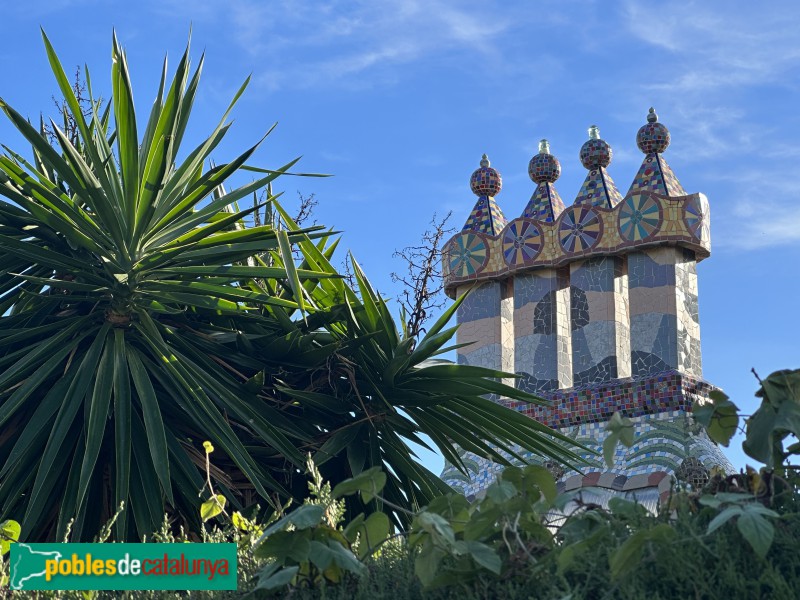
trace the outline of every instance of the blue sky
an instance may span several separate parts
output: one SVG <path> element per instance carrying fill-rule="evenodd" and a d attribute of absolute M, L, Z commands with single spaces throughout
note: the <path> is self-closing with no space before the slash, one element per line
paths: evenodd
<path fill-rule="evenodd" d="M 66 66 L 89 63 L 96 92 L 108 94 L 112 26 L 128 52 L 138 111 L 149 111 L 164 54 L 179 58 L 191 23 L 195 59 L 204 48 L 207 58 L 189 145 L 209 132 L 240 83 L 251 73 L 254 81 L 233 115 L 236 122 L 215 160 L 220 163 L 259 138 L 275 120 L 281 123 L 257 153 L 254 163 L 275 168 L 302 154 L 302 170 L 335 174 L 329 179 L 286 179 L 280 184 L 291 204 L 298 191 L 317 194 L 317 221 L 344 231 L 344 247 L 351 248 L 379 289 L 394 296 L 390 273 L 402 268 L 392 251 L 415 242 L 435 211 L 452 211 L 459 227 L 475 202 L 467 181 L 484 151 L 503 175 L 504 187 L 497 199 L 509 219 L 521 213 L 534 188 L 525 170 L 543 136 L 563 166 L 557 188 L 567 204 L 573 200 L 586 174 L 577 156 L 589 125 L 595 123 L 615 152 L 609 172 L 624 193 L 642 160 L 634 138 L 651 104 L 671 131 L 673 141 L 665 156 L 687 191 L 706 193 L 711 204 L 713 256 L 699 266 L 700 308 L 705 378 L 726 390 L 746 413 L 755 409 L 753 366 L 762 377 L 779 368 L 799 367 L 800 217 L 798 194 L 800 58 L 800 4 L 793 2 L 637 2 L 374 0 L 360 2 L 161 0 L 124 3 L 98 0 L 30 1 L 4 7 L 1 97 L 30 118 L 53 113 L 51 96 L 56 93 L 38 32 L 43 25 Z M 0 142 L 21 149 L 21 141 L 6 122 L 0 122 Z M 735 443 L 727 454 L 740 467 L 747 460 Z M 437 471 L 442 461 L 425 456 L 425 463 Z"/>

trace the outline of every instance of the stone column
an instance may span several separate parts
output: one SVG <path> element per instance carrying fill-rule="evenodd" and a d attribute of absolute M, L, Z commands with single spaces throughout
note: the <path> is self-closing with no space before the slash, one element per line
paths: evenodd
<path fill-rule="evenodd" d="M 694 254 L 691 250 L 674 247 L 660 247 L 629 254 L 628 260 L 631 325 L 631 351 L 632 371 L 633 377 L 641 377 L 660 372 L 674 370 L 697 377 L 702 377 L 696 263 Z"/>
<path fill-rule="evenodd" d="M 517 374 L 524 376 L 516 382 L 518 388 L 535 394 L 572 386 L 572 376 L 569 325 L 568 286 L 555 269 L 543 269 L 530 273 L 518 274 L 514 279 L 514 369 Z"/>
<path fill-rule="evenodd" d="M 631 376 L 628 304 L 628 280 L 624 256 L 592 258 L 570 264 L 570 305 L 572 334 L 573 386 L 580 386 L 602 383 L 614 379 Z"/>
<path fill-rule="evenodd" d="M 510 372 L 514 371 L 513 300 L 510 281 L 491 281 L 474 288 L 457 311 L 457 320 L 460 325 L 457 334 L 458 344 L 473 342 L 468 346 L 458 349 L 457 354 L 458 363 Z M 459 295 L 468 290 L 471 286 L 462 286 L 456 291 Z M 513 386 L 513 380 L 509 379 L 503 382 Z"/>

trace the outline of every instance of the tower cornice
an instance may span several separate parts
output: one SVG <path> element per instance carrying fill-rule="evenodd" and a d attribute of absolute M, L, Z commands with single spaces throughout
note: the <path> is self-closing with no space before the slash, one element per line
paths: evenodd
<path fill-rule="evenodd" d="M 637 192 L 629 195 L 612 209 L 599 206 L 575 205 L 566 208 L 554 222 L 520 218 L 508 222 L 496 236 L 464 231 L 451 238 L 444 246 L 443 271 L 446 292 L 453 298 L 458 287 L 473 282 L 500 279 L 523 272 L 563 266 L 571 262 L 592 257 L 623 254 L 644 248 L 659 246 L 681 246 L 695 251 L 698 262 L 711 254 L 708 199 L 701 193 L 672 197 L 650 192 Z"/>

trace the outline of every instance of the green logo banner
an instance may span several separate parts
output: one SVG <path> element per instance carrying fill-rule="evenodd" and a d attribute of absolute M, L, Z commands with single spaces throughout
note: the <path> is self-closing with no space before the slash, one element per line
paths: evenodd
<path fill-rule="evenodd" d="M 164 544 L 148 543 L 50 544 L 21 542 L 10 545 L 10 588 L 14 590 L 235 590 L 237 586 L 237 545 L 232 543 L 214 543 L 202 544 L 186 543 Z"/>

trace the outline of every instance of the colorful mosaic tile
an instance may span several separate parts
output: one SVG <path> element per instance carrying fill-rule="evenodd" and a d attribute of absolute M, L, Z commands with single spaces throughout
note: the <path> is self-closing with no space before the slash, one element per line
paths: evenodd
<path fill-rule="evenodd" d="M 663 221 L 660 205 L 649 195 L 643 194 L 635 194 L 628 197 L 623 201 L 623 205 L 619 212 L 619 227 L 621 236 L 628 241 L 641 241 L 649 238 L 655 234 Z"/>
<path fill-rule="evenodd" d="M 653 486 L 659 488 L 659 492 L 668 492 L 671 486 L 679 482 L 692 483 L 687 479 L 703 475 L 696 473 L 716 468 L 731 474 L 736 471 L 721 451 L 695 423 L 690 412 L 683 410 L 671 410 L 632 418 L 635 436 L 634 443 L 630 448 L 620 445 L 615 446 L 613 467 L 608 467 L 602 457 L 602 443 L 608 434 L 605 421 L 560 428 L 560 432 L 591 451 L 578 451 L 585 462 L 579 473 L 569 470 L 557 471 L 560 492 L 586 487 L 601 487 L 621 491 Z M 461 451 L 468 473 L 467 477 L 447 463 L 441 476 L 447 483 L 469 496 L 477 495 L 496 479 L 503 467 L 482 457 Z M 528 462 L 552 468 L 553 464 L 543 458 L 524 451 L 518 451 Z M 512 464 L 519 464 L 516 459 L 502 452 Z"/>
<path fill-rule="evenodd" d="M 546 140 L 542 140 L 540 144 L 540 152 L 529 161 L 528 172 L 529 176 L 534 183 L 554 182 L 559 178 L 561 171 L 560 163 L 557 158 L 549 153 L 549 145 Z"/>
<path fill-rule="evenodd" d="M 490 235 L 497 235 L 506 224 L 506 220 L 502 212 L 493 197 L 485 196 L 480 196 L 473 209 L 462 230 L 463 231 L 473 231 Z"/>
<path fill-rule="evenodd" d="M 475 274 L 479 269 L 485 265 L 488 257 L 487 247 L 482 237 L 473 233 L 466 233 L 458 236 L 451 241 L 448 247 L 449 267 L 450 271 L 457 274 L 460 278 Z"/>
<path fill-rule="evenodd" d="M 664 159 L 659 154 L 650 153 L 645 158 L 626 196 L 627 197 L 640 192 L 650 192 L 671 197 L 686 196 L 686 192 Z"/>
<path fill-rule="evenodd" d="M 503 256 L 506 263 L 510 266 L 515 266 L 520 265 L 527 261 L 535 259 L 542 247 L 542 236 L 540 228 L 533 221 L 527 220 L 517 220 L 510 223 L 508 227 L 504 230 L 503 239 Z"/>
<path fill-rule="evenodd" d="M 547 222 L 553 222 L 564 211 L 565 207 L 564 203 L 553 184 L 548 182 L 539 183 L 523 212 L 522 217 Z"/>
<path fill-rule="evenodd" d="M 647 124 L 641 127 L 637 135 L 637 145 L 645 154 L 654 153 L 661 153 L 665 151 L 670 142 L 670 133 L 664 125 L 656 122 Z"/>
<path fill-rule="evenodd" d="M 597 213 L 593 208 L 585 206 L 575 206 L 568 209 L 563 213 L 559 227 L 559 237 L 561 245 L 565 251 L 569 253 L 580 252 L 593 247 L 599 241 L 603 228 L 602 221 Z"/>
<path fill-rule="evenodd" d="M 600 206 L 606 208 L 612 208 L 618 204 L 622 199 L 621 195 L 606 169 L 599 167 L 590 171 L 583 183 L 574 204 L 577 205 L 583 205 Z"/>
<path fill-rule="evenodd" d="M 655 153 L 662 153 L 666 150 L 670 143 L 670 134 L 667 128 L 663 124 L 658 122 L 658 117 L 653 108 L 650 108 L 646 124 L 639 129 L 636 137 L 637 145 L 642 152 L 646 154 Z"/>
<path fill-rule="evenodd" d="M 584 167 L 588 169 L 603 168 L 608 166 L 612 160 L 613 152 L 609 145 L 603 140 L 598 138 L 596 139 L 591 139 L 584 143 L 580 150 L 579 155 L 580 160 Z M 599 130 L 597 133 L 599 137 Z"/>
<path fill-rule="evenodd" d="M 588 423 L 605 423 L 616 411 L 628 417 L 635 417 L 673 410 L 691 411 L 694 402 L 705 401 L 713 387 L 706 382 L 677 371 L 668 371 L 639 379 L 625 378 L 602 383 L 559 390 L 543 394 L 550 404 L 545 406 L 509 401 L 501 402 L 506 406 L 531 417 L 553 428 L 561 428 Z"/>
<path fill-rule="evenodd" d="M 474 194 L 478 196 L 488 196 L 493 197 L 497 195 L 502 188 L 502 178 L 498 171 L 490 166 L 490 163 L 486 155 L 484 154 L 478 169 L 474 171 L 470 179 L 470 186 Z"/>

